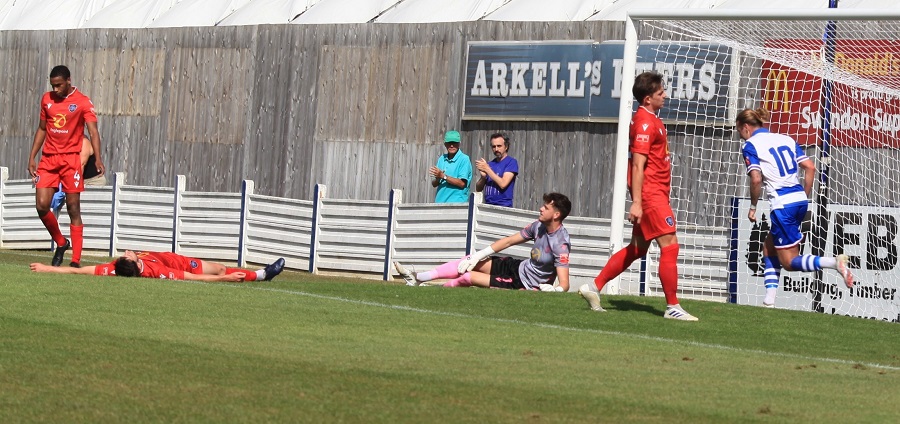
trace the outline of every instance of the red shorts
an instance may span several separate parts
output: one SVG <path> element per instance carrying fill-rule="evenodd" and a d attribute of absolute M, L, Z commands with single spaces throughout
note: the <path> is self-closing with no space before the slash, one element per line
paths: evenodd
<path fill-rule="evenodd" d="M 155 252 L 149 254 L 149 256 L 155 258 L 161 262 L 166 266 L 170 268 L 192 273 L 193 274 L 203 274 L 202 260 L 195 258 L 181 255 L 170 252 Z"/>
<path fill-rule="evenodd" d="M 42 156 L 38 165 L 37 173 L 38 175 L 35 184 L 35 188 L 57 188 L 61 182 L 63 186 L 63 192 L 68 193 L 80 193 L 84 191 L 84 184 L 82 174 L 81 158 L 79 153 L 47 155 Z"/>
<path fill-rule="evenodd" d="M 184 270 L 193 274 L 203 274 L 202 260 L 196 258 L 188 257 L 184 257 Z"/>
<path fill-rule="evenodd" d="M 673 212 L 670 205 L 663 205 L 644 207 L 640 224 L 634 226 L 632 231 L 636 234 L 640 233 L 645 240 L 650 241 L 667 234 L 674 234 L 676 231 L 676 224 Z"/>

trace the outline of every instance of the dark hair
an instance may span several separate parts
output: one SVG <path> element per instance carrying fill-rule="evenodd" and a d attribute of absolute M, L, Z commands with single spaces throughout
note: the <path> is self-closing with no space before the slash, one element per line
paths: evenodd
<path fill-rule="evenodd" d="M 115 272 L 117 276 L 124 277 L 135 277 L 140 275 L 140 271 L 138 263 L 125 257 L 120 257 L 114 262 Z"/>
<path fill-rule="evenodd" d="M 70 70 L 66 66 L 62 65 L 58 65 L 53 67 L 50 73 L 49 78 L 62 77 L 67 80 L 71 78 Z"/>
<path fill-rule="evenodd" d="M 643 102 L 644 98 L 651 95 L 663 87 L 663 78 L 661 74 L 651 71 L 647 71 L 636 76 L 634 84 L 632 88 L 632 94 L 639 104 Z"/>
<path fill-rule="evenodd" d="M 560 221 L 564 220 L 569 214 L 571 210 L 571 203 L 568 197 L 559 193 L 553 192 L 551 193 L 547 193 L 543 195 L 543 200 L 545 204 L 552 204 L 555 209 L 560 213 Z"/>
<path fill-rule="evenodd" d="M 755 110 L 749 109 L 745 109 L 739 113 L 736 119 L 736 125 L 739 126 L 745 124 L 757 127 L 763 127 L 770 119 L 770 112 L 764 108 L 760 108 Z"/>
<path fill-rule="evenodd" d="M 510 145 L 509 137 L 503 133 L 498 133 L 490 134 L 489 140 L 492 140 L 496 138 L 502 138 L 504 141 L 505 145 L 508 149 Z"/>

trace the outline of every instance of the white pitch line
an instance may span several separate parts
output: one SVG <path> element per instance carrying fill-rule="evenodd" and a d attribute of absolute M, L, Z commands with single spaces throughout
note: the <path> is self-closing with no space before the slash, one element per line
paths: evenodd
<path fill-rule="evenodd" d="M 765 351 L 765 350 L 739 348 L 723 345 L 680 340 L 634 333 L 604 330 L 569 327 L 554 324 L 529 322 L 519 320 L 489 317 L 460 313 L 439 311 L 399 305 L 393 305 L 376 302 L 351 299 L 292 290 L 280 289 L 254 286 L 224 285 L 214 283 L 187 281 L 178 281 L 180 282 L 232 288 L 265 291 L 350 303 L 361 305 L 442 316 L 486 320 L 501 323 L 517 324 L 549 329 L 605 335 L 629 337 L 638 339 L 691 346 L 735 352 L 768 356 L 788 358 L 848 365 L 862 365 L 873 368 L 896 371 L 900 370 L 900 367 L 874 363 L 869 363 L 831 358 L 812 357 L 795 354 Z"/>

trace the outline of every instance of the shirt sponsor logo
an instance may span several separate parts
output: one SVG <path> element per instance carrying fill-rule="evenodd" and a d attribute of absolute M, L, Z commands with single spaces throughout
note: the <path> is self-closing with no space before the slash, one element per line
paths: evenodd
<path fill-rule="evenodd" d="M 647 134 L 638 134 L 636 137 L 636 142 L 641 142 L 645 143 L 649 142 L 649 135 Z"/>
<path fill-rule="evenodd" d="M 559 258 L 560 265 L 561 264 L 569 264 L 569 255 L 567 254 L 561 254 Z"/>
<path fill-rule="evenodd" d="M 52 125 L 56 128 L 60 129 L 64 127 L 66 125 L 67 121 L 66 117 L 65 115 L 60 113 L 61 114 L 57 114 L 51 118 L 52 120 Z"/>

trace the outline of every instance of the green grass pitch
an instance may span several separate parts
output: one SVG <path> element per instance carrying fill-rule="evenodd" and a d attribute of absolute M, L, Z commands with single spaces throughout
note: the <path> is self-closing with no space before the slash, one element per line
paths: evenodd
<path fill-rule="evenodd" d="M 576 294 L 429 287 L 411 288 L 402 284 L 286 272 L 271 283 L 207 284 L 160 280 L 38 274 L 28 271 L 28 262 L 48 262 L 51 253 L 0 251 L 0 422 L 296 422 L 475 423 L 638 422 L 642 423 L 825 422 L 900 422 L 900 324 L 698 301 L 682 301 L 686 309 L 702 321 L 693 323 L 663 320 L 664 298 L 604 296 L 607 313 L 592 312 Z"/>

